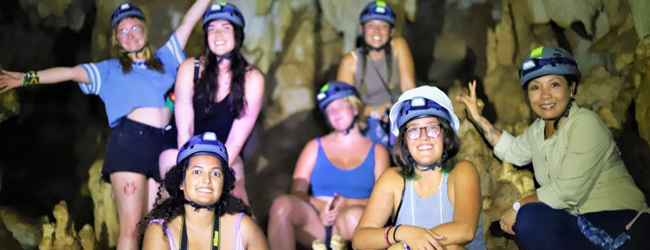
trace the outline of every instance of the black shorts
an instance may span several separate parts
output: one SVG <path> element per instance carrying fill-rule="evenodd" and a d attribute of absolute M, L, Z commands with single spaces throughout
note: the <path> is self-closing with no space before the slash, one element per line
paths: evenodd
<path fill-rule="evenodd" d="M 162 182 L 159 169 L 159 157 L 161 153 L 169 143 L 170 137 L 166 129 L 160 129 L 125 118 L 120 123 L 113 131 L 109 139 L 106 151 L 105 160 L 102 171 L 102 179 L 110 184 L 110 174 L 116 172 L 129 172 L 138 173 L 144 175 L 148 178 L 152 178 L 158 182 Z"/>

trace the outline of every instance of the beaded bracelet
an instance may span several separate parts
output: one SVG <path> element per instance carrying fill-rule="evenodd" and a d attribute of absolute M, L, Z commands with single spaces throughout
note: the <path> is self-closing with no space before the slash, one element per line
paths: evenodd
<path fill-rule="evenodd" d="M 40 80 L 38 76 L 36 71 L 29 71 L 24 73 L 23 74 L 23 82 L 22 86 L 24 87 L 32 85 L 38 85 L 40 82 Z"/>
<path fill-rule="evenodd" d="M 393 226 L 390 226 L 386 227 L 386 229 L 384 233 L 384 239 L 386 243 L 388 246 L 389 248 L 392 244 L 389 241 L 388 235 L 391 228 L 393 228 Z"/>

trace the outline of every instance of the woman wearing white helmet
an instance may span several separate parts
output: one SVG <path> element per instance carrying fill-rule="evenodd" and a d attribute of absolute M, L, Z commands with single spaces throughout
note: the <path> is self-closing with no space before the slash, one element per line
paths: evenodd
<path fill-rule="evenodd" d="M 405 92 L 390 111 L 391 133 L 397 137 L 392 154 L 399 167 L 389 169 L 383 173 L 373 189 L 370 199 L 354 235 L 353 246 L 357 249 L 437 249 L 461 247 L 472 249 L 485 249 L 485 241 L 482 230 L 480 185 L 478 172 L 474 164 L 468 161 L 459 161 L 454 158 L 459 148 L 460 141 L 456 134 L 459 124 L 449 98 L 436 87 L 423 86 Z M 383 227 L 391 217 L 393 226 Z"/>
<path fill-rule="evenodd" d="M 177 68 L 185 58 L 183 50 L 195 25 L 209 4 L 210 0 L 196 0 L 167 42 L 156 51 L 148 42 L 148 29 L 143 12 L 136 6 L 126 3 L 121 4 L 114 12 L 110 19 L 112 33 L 110 41 L 112 51 L 116 58 L 94 63 L 81 64 L 73 67 L 59 67 L 22 73 L 6 71 L 0 77 L 0 94 L 14 87 L 42 84 L 52 84 L 71 81 L 78 82 L 82 91 L 86 94 L 99 96 L 104 102 L 109 125 L 113 130 L 108 142 L 102 173 L 103 180 L 111 182 L 113 191 L 116 197 L 120 223 L 120 231 L 117 245 L 118 249 L 136 249 L 135 226 L 153 202 L 157 185 L 153 180 L 160 181 L 161 177 L 158 165 L 158 160 L 167 140 L 165 126 L 169 123 L 171 114 L 165 105 L 163 95 L 171 87 L 176 77 Z"/>
<path fill-rule="evenodd" d="M 494 147 L 494 153 L 500 159 L 519 166 L 533 164 L 535 177 L 540 186 L 534 194 L 522 198 L 514 202 L 512 208 L 504 213 L 500 222 L 504 231 L 517 236 L 526 249 L 614 249 L 621 247 L 633 249 L 646 248 L 650 243 L 650 217 L 643 194 L 634 183 L 620 157 L 620 152 L 608 129 L 594 112 L 580 107 L 574 101 L 573 97 L 576 93 L 581 74 L 571 54 L 562 48 L 554 46 L 543 46 L 532 51 L 522 62 L 520 73 L 521 84 L 527 101 L 537 118 L 523 134 L 515 137 L 505 131 L 499 131 L 483 117 L 478 110 L 476 94 L 476 81 L 469 84 L 470 96 L 461 95 L 456 98 L 467 106 L 468 117 L 474 122 L 490 144 Z"/>
<path fill-rule="evenodd" d="M 368 128 L 364 130 L 364 135 L 374 141 L 389 147 L 389 138 L 380 121 L 387 122 L 388 118 L 386 114 L 388 110 L 402 92 L 415 87 L 414 65 L 411 53 L 407 43 L 403 38 L 394 36 L 394 28 L 396 24 L 396 16 L 392 7 L 384 1 L 372 1 L 366 5 L 359 15 L 359 30 L 361 43 L 359 47 L 342 58 L 338 71 L 337 80 L 353 85 L 359 91 L 361 99 L 366 106 L 363 112 L 364 117 L 367 117 Z"/>

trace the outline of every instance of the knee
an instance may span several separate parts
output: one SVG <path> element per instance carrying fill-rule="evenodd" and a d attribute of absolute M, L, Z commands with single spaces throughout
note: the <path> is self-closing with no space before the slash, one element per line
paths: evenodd
<path fill-rule="evenodd" d="M 514 229 L 518 236 L 526 235 L 532 232 L 536 232 L 540 227 L 542 225 L 547 224 L 546 221 L 548 217 L 543 215 L 548 209 L 552 209 L 547 205 L 543 203 L 539 202 L 529 203 L 522 206 L 517 213 Z"/>
<path fill-rule="evenodd" d="M 296 198 L 291 195 L 284 194 L 280 196 L 275 199 L 270 209 L 269 216 L 275 219 L 284 221 L 290 216 L 294 209 L 292 200 Z"/>
<path fill-rule="evenodd" d="M 349 225 L 356 225 L 359 221 L 363 213 L 364 209 L 362 206 L 353 206 L 346 208 L 342 211 L 341 212 L 337 218 L 337 222 L 340 223 L 345 223 Z"/>

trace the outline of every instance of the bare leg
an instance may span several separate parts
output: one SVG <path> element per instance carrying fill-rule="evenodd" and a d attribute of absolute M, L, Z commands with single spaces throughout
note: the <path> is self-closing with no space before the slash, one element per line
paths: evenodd
<path fill-rule="evenodd" d="M 245 177 L 243 161 L 241 157 L 237 156 L 232 166 L 231 166 L 235 173 L 236 181 L 233 193 L 235 196 L 243 200 L 246 204 L 250 205 L 245 187 Z"/>
<path fill-rule="evenodd" d="M 167 149 L 160 154 L 159 159 L 159 168 L 161 179 L 165 179 L 165 174 L 173 167 L 176 165 L 176 159 L 178 154 L 178 150 L 176 149 Z"/>
<path fill-rule="evenodd" d="M 116 198 L 118 208 L 120 227 L 117 248 L 119 250 L 128 250 L 137 249 L 138 245 L 136 232 L 137 224 L 142 218 L 146 207 L 147 182 L 145 176 L 141 174 L 129 172 L 114 172 L 110 176 L 113 192 Z"/>
<path fill-rule="evenodd" d="M 160 184 L 153 179 L 154 178 L 149 178 L 148 180 L 147 201 L 147 209 L 144 214 L 147 214 L 152 209 L 155 202 L 157 196 L 157 192 L 160 185 Z"/>
<path fill-rule="evenodd" d="M 337 220 L 336 222 L 336 226 L 338 230 L 338 234 L 341 236 L 344 241 L 350 241 L 363 213 L 364 207 L 362 206 L 350 206 L 338 214 Z"/>
<path fill-rule="evenodd" d="M 267 232 L 271 250 L 294 250 L 296 241 L 305 246 L 310 246 L 313 241 L 317 239 L 324 240 L 325 236 L 325 230 L 314 208 L 306 202 L 292 195 L 282 195 L 275 200 L 270 210 L 268 228 Z"/>

